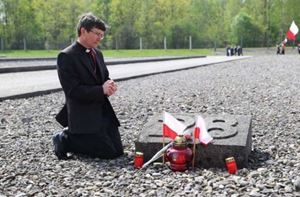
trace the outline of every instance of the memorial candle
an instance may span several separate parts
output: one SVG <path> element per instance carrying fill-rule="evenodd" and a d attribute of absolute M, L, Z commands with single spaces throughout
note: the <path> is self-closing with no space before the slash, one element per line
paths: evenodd
<path fill-rule="evenodd" d="M 136 152 L 134 160 L 134 167 L 139 169 L 140 168 L 143 166 L 144 162 L 144 157 L 142 152 Z"/>
<path fill-rule="evenodd" d="M 234 157 L 228 157 L 230 158 L 226 158 L 226 165 L 227 169 L 230 174 L 235 174 L 237 171 L 237 167 Z"/>

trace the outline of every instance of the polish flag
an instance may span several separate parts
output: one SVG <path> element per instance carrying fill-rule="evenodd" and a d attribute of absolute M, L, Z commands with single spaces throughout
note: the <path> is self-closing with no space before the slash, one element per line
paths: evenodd
<path fill-rule="evenodd" d="M 209 144 L 213 139 L 209 134 L 206 127 L 205 122 L 202 116 L 198 115 L 200 116 L 197 117 L 196 124 L 194 131 L 194 135 L 195 139 L 199 139 L 200 143 L 204 144 L 205 145 Z"/>
<path fill-rule="evenodd" d="M 170 113 L 164 112 L 163 132 L 163 134 L 164 137 L 168 137 L 170 138 L 175 139 L 177 135 L 183 135 L 183 131 L 185 130 L 186 126 L 175 118 Z"/>
<path fill-rule="evenodd" d="M 293 21 L 286 35 L 289 40 L 295 40 L 296 38 L 296 36 L 299 30 L 297 26 L 294 21 Z"/>

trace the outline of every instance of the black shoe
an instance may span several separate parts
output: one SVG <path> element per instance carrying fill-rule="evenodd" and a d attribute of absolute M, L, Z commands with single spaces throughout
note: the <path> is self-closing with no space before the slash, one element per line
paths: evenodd
<path fill-rule="evenodd" d="M 57 156 L 59 160 L 64 160 L 68 159 L 67 155 L 67 151 L 66 153 L 62 140 L 62 134 L 60 133 L 58 133 L 54 135 L 52 139 L 54 147 L 54 152 L 56 156 Z"/>

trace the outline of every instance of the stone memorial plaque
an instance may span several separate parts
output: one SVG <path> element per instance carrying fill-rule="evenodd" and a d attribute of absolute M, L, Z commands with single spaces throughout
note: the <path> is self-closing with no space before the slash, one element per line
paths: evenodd
<path fill-rule="evenodd" d="M 213 142 L 206 146 L 196 143 L 195 162 L 195 166 L 207 168 L 212 167 L 225 167 L 225 159 L 229 157 L 234 157 L 238 166 L 238 168 L 247 167 L 248 161 L 248 157 L 251 151 L 252 145 L 251 116 L 239 115 L 208 115 L 204 117 L 209 134 L 214 138 Z M 142 131 L 141 131 L 135 144 L 136 150 L 144 153 L 145 162 L 147 161 L 163 147 L 163 138 L 162 134 L 163 120 L 163 115 L 155 115 L 145 125 Z M 176 118 L 184 123 L 189 128 L 187 129 L 192 135 L 194 129 L 196 117 L 197 114 L 171 114 Z M 172 140 L 165 138 L 166 145 Z"/>

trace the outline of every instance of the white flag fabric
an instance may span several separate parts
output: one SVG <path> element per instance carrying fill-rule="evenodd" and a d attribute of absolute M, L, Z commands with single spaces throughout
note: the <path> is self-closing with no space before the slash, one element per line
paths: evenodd
<path fill-rule="evenodd" d="M 178 135 L 183 135 L 183 131 L 185 130 L 186 126 L 181 122 L 174 117 L 169 113 L 168 112 L 164 112 L 163 132 L 163 136 L 172 138 L 173 140 Z"/>
<path fill-rule="evenodd" d="M 199 139 L 200 143 L 204 144 L 206 145 L 210 143 L 213 139 L 209 134 L 207 130 L 205 122 L 202 116 L 198 115 L 197 118 L 195 127 L 194 134 L 195 139 Z"/>
<path fill-rule="evenodd" d="M 289 40 L 295 40 L 296 38 L 297 32 L 298 34 L 299 29 L 295 23 L 294 21 L 293 21 L 287 33 L 287 35 L 286 35 Z"/>

